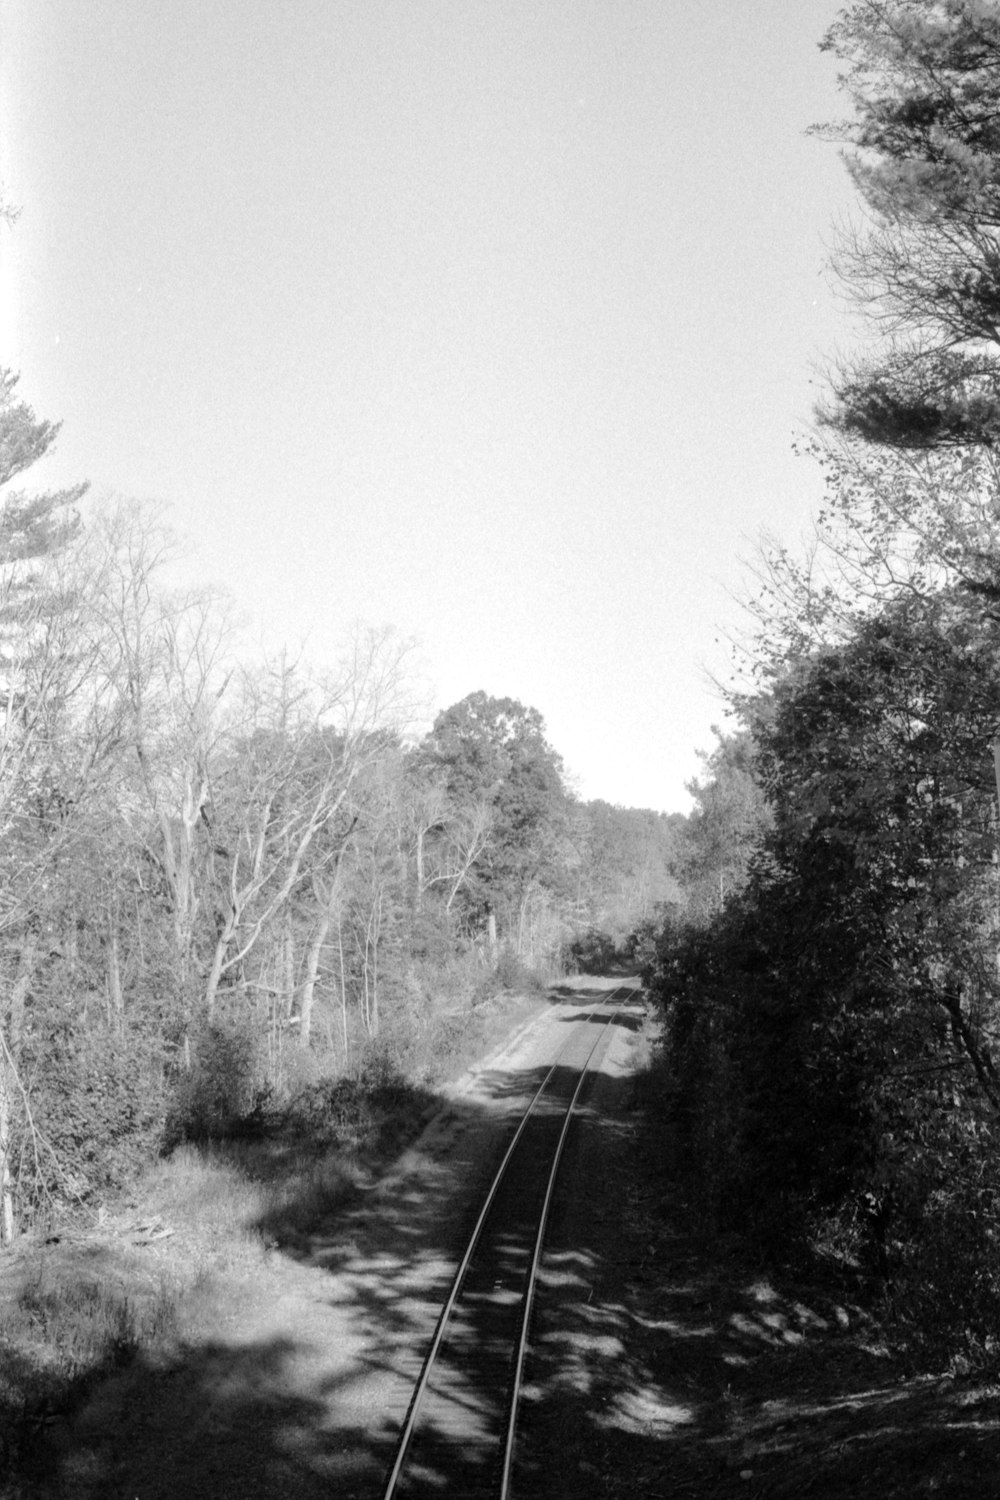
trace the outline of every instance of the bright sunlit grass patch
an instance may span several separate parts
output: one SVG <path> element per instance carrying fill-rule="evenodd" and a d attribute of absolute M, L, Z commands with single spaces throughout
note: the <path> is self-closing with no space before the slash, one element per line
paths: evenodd
<path fill-rule="evenodd" d="M 25 1279 L 9 1305 L 4 1335 L 9 1341 L 55 1347 L 65 1368 L 72 1372 L 127 1359 L 134 1351 L 172 1331 L 175 1291 L 168 1278 L 148 1279 L 129 1276 L 123 1267 L 116 1278 L 80 1276 L 78 1267 L 43 1259 Z"/>
<path fill-rule="evenodd" d="M 273 1297 L 280 1253 L 302 1259 L 313 1236 L 419 1132 L 436 1098 L 426 1086 L 415 1086 L 376 1056 L 353 1085 L 334 1079 L 324 1088 L 312 1087 L 313 1112 L 288 1110 L 259 1135 L 185 1142 L 150 1166 L 125 1200 L 106 1206 L 95 1221 L 81 1217 L 26 1237 L 0 1256 L 0 1471 L 29 1469 L 45 1445 L 49 1424 L 70 1418 L 103 1379 L 139 1358 L 153 1365 L 170 1360 L 178 1349 L 203 1340 L 211 1329 L 238 1327 L 246 1309 Z"/>
<path fill-rule="evenodd" d="M 267 1273 L 268 1252 L 277 1244 L 273 1226 L 309 1222 L 341 1194 L 348 1174 L 333 1158 L 293 1159 L 289 1153 L 266 1143 L 237 1143 L 209 1147 L 181 1146 L 149 1171 L 128 1206 L 89 1225 L 75 1223 L 48 1237 L 28 1236 L 0 1257 L 0 1466 L 18 1463 L 20 1454 L 44 1438 L 45 1422 L 76 1408 L 98 1380 L 140 1355 L 153 1359 L 196 1333 L 217 1306 L 235 1299 Z M 137 1222 L 163 1225 L 162 1237 L 147 1239 L 130 1232 Z"/>
<path fill-rule="evenodd" d="M 163 1346 L 174 1337 L 179 1297 L 186 1284 L 170 1265 L 136 1251 L 104 1229 L 91 1237 L 78 1232 L 52 1237 L 45 1243 L 28 1237 L 0 1260 L 0 1467 L 16 1460 L 21 1447 L 45 1427 L 38 1424 L 76 1405 L 98 1379 L 128 1364 L 138 1352 Z"/>
<path fill-rule="evenodd" d="M 274 1141 L 266 1142 L 232 1142 L 206 1147 L 182 1146 L 157 1167 L 150 1181 L 150 1200 L 159 1212 L 184 1226 L 185 1237 L 192 1253 L 214 1269 L 246 1269 L 268 1251 L 304 1233 L 328 1216 L 356 1188 L 363 1171 L 351 1156 L 334 1152 L 315 1154 Z"/>
<path fill-rule="evenodd" d="M 254 1178 L 228 1151 L 218 1148 L 182 1145 L 150 1172 L 145 1195 L 152 1206 L 172 1222 L 182 1226 L 185 1238 L 192 1248 L 208 1254 L 225 1250 L 228 1257 L 259 1253 L 263 1248 L 259 1226 L 268 1198 L 267 1184 Z"/>

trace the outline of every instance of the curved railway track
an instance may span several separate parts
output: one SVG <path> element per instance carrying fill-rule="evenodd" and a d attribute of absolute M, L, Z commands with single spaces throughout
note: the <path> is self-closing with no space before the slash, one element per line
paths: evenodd
<path fill-rule="evenodd" d="M 443 1306 L 399 1436 L 396 1453 L 383 1493 L 385 1500 L 452 1494 L 470 1500 L 483 1496 L 507 1498 L 510 1493 L 517 1418 L 535 1287 L 542 1259 L 546 1226 L 566 1138 L 588 1077 L 601 1063 L 623 1003 L 639 993 L 634 987 L 622 985 L 575 1019 L 565 1044 L 527 1106 L 490 1187 Z"/>

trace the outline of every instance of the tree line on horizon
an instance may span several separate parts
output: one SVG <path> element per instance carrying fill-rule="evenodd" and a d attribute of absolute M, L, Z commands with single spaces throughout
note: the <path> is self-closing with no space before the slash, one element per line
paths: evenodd
<path fill-rule="evenodd" d="M 228 623 L 224 602 L 208 593 L 179 593 L 166 586 L 171 540 L 153 515 L 128 502 L 82 512 L 84 486 L 54 493 L 26 493 L 18 480 L 52 446 L 58 427 L 35 417 L 9 371 L 0 376 L 0 939 L 0 1243 L 55 1205 L 93 1204 L 170 1141 L 216 1135 L 326 1079 L 387 1068 L 430 1081 L 470 1044 L 484 1002 L 616 949 L 677 890 L 672 867 L 682 819 L 575 798 L 538 710 L 478 691 L 439 713 L 427 733 L 413 735 L 415 690 L 406 644 L 389 631 L 356 630 L 335 666 L 317 671 L 287 657 L 248 660 Z"/>

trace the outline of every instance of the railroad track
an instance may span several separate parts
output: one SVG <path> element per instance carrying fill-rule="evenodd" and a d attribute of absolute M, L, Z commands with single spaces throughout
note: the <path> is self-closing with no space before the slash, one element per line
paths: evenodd
<path fill-rule="evenodd" d="M 547 1221 L 565 1141 L 588 1076 L 599 1066 L 624 1003 L 639 996 L 634 986 L 620 986 L 576 1019 L 564 1046 L 527 1107 L 491 1185 L 442 1309 L 401 1430 L 394 1461 L 384 1491 L 384 1500 L 411 1500 L 415 1497 L 453 1495 L 472 1500 L 487 1496 L 507 1500 L 511 1489 L 516 1427 L 535 1287 L 542 1258 Z"/>

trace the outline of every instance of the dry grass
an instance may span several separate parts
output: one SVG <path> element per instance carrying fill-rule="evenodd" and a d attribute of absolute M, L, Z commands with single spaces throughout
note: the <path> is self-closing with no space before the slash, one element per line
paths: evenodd
<path fill-rule="evenodd" d="M 5 1254 L 0 1271 L 0 1471 L 6 1467 L 13 1473 L 34 1444 L 45 1441 L 49 1425 L 81 1401 L 97 1380 L 129 1363 L 138 1352 L 161 1346 L 173 1338 L 183 1281 L 167 1261 L 146 1257 L 104 1224 L 92 1233 L 75 1232 L 45 1242 L 29 1237 Z"/>
<path fill-rule="evenodd" d="M 101 1378 L 127 1364 L 139 1352 L 152 1359 L 165 1354 L 201 1322 L 206 1305 L 228 1297 L 265 1269 L 274 1240 L 273 1224 L 292 1226 L 323 1214 L 356 1185 L 358 1166 L 331 1157 L 293 1162 L 288 1152 L 264 1144 L 240 1144 L 211 1148 L 182 1147 L 152 1169 L 128 1205 L 90 1225 L 72 1224 L 47 1237 L 27 1235 L 0 1260 L 0 1466 L 14 1467 L 53 1422 L 73 1410 Z M 135 1243 L 135 1224 L 155 1222 L 170 1232 L 147 1243 Z"/>
<path fill-rule="evenodd" d="M 264 1251 L 259 1225 L 268 1197 L 268 1184 L 255 1175 L 246 1161 L 240 1161 L 238 1148 L 186 1144 L 177 1148 L 169 1158 L 157 1164 L 144 1181 L 142 1202 L 181 1230 L 183 1248 L 198 1270 L 231 1271 L 254 1262 Z"/>
<path fill-rule="evenodd" d="M 340 1146 L 321 1152 L 295 1137 L 181 1146 L 149 1170 L 128 1201 L 91 1223 L 71 1222 L 52 1232 L 26 1235 L 0 1258 L 0 1467 L 12 1468 L 51 1423 L 78 1406 L 96 1382 L 140 1353 L 154 1361 L 201 1325 L 210 1307 L 230 1302 L 267 1269 L 269 1252 L 292 1243 L 331 1214 L 417 1130 L 422 1118 L 412 1099 L 402 1093 L 394 1114 L 381 1112 L 377 1137 L 367 1154 Z M 136 1233 L 136 1225 L 160 1225 L 152 1238 Z"/>
<path fill-rule="evenodd" d="M 17 1486 L 49 1442 L 51 1429 L 72 1414 L 102 1379 L 140 1355 L 155 1366 L 225 1308 L 240 1316 L 241 1298 L 267 1287 L 273 1250 L 291 1248 L 351 1198 L 416 1136 L 436 1098 L 426 1083 L 415 1087 L 397 1074 L 387 1082 L 373 1075 L 370 1094 L 362 1100 L 364 1119 L 349 1119 L 323 1142 L 290 1129 L 263 1139 L 182 1145 L 150 1168 L 129 1198 L 90 1222 L 78 1221 L 28 1235 L 0 1255 L 0 1472 L 10 1476 L 4 1496 L 37 1493 Z M 537 998 L 486 1004 L 454 1037 L 436 1035 L 436 1075 L 457 1076 L 467 1062 L 538 1010 Z M 161 1225 L 154 1236 L 137 1235 L 136 1225 Z"/>

